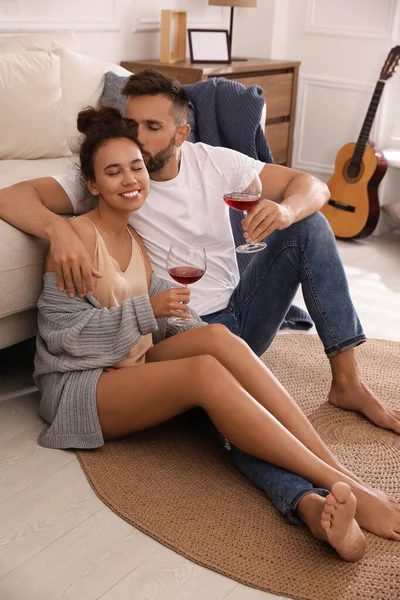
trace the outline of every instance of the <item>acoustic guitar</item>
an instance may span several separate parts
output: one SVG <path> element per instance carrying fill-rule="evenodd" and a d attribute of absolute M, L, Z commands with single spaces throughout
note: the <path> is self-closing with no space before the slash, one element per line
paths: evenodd
<path fill-rule="evenodd" d="M 395 46 L 389 53 L 378 79 L 357 143 L 349 143 L 342 147 L 336 156 L 335 171 L 328 184 L 331 195 L 330 199 L 321 210 L 328 220 L 336 237 L 343 238 L 364 238 L 371 234 L 375 228 L 379 219 L 380 207 L 378 196 L 378 187 L 387 169 L 387 162 L 381 151 L 377 150 L 368 141 L 369 136 L 378 106 L 386 81 L 393 75 L 400 60 L 400 46 Z"/>

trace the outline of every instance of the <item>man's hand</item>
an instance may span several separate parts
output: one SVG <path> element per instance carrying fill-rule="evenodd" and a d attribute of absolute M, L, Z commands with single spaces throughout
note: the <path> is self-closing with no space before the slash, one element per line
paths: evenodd
<path fill-rule="evenodd" d="M 247 242 L 259 242 L 276 230 L 283 230 L 293 224 L 295 216 L 291 207 L 270 200 L 264 199 L 251 209 L 242 223 L 245 238 Z"/>
<path fill-rule="evenodd" d="M 186 318 L 190 318 L 189 308 L 187 305 L 190 299 L 190 290 L 186 287 L 182 287 L 178 288 L 171 288 L 157 295 L 150 297 L 150 301 L 156 318 L 161 317 L 169 317 L 174 316 Z"/>
<path fill-rule="evenodd" d="M 84 244 L 76 233 L 68 223 L 64 225 L 59 226 L 50 239 L 50 256 L 57 275 L 57 283 L 61 292 L 66 287 L 70 297 L 74 297 L 76 288 L 80 297 L 84 296 L 86 286 L 86 291 L 89 295 L 93 295 L 93 277 L 99 278 L 103 275 L 94 268 L 89 254 Z"/>

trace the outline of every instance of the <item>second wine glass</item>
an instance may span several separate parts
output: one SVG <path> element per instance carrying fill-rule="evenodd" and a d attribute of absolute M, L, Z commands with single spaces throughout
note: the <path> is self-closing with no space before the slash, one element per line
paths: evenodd
<path fill-rule="evenodd" d="M 248 210 L 257 205 L 261 197 L 262 191 L 262 183 L 254 167 L 249 166 L 232 168 L 223 174 L 223 197 L 225 202 L 233 209 L 242 211 L 246 216 Z M 247 242 L 235 248 L 237 253 L 253 253 L 264 249 L 266 246 L 266 242 Z"/>
<path fill-rule="evenodd" d="M 181 243 L 171 245 L 167 255 L 166 267 L 169 274 L 175 281 L 186 286 L 193 284 L 200 280 L 206 271 L 207 265 L 206 253 L 204 247 L 196 247 L 186 244 Z M 177 325 L 181 326 L 194 323 L 194 318 L 169 317 L 168 321 Z"/>

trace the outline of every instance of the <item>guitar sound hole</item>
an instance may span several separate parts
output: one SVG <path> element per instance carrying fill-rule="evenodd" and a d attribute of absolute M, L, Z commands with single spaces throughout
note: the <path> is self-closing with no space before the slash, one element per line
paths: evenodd
<path fill-rule="evenodd" d="M 347 168 L 346 174 L 349 179 L 356 179 L 358 176 L 360 172 L 360 165 L 354 164 L 355 163 L 350 163 Z"/>

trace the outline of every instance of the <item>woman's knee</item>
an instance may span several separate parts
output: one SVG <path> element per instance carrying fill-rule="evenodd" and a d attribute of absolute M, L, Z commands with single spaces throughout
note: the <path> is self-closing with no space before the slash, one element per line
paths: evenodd
<path fill-rule="evenodd" d="M 219 373 L 223 367 L 219 360 L 211 354 L 205 354 L 193 357 L 190 359 L 192 364 L 193 372 L 199 380 L 204 381 L 209 379 L 211 375 L 215 375 Z"/>
<path fill-rule="evenodd" d="M 230 331 L 226 326 L 222 324 L 217 323 L 215 324 L 210 324 L 206 329 L 208 338 L 210 345 L 210 352 L 212 355 L 212 349 L 216 348 L 219 350 L 224 350 L 228 351 L 231 344 L 240 341 L 240 338 L 232 333 Z"/>
<path fill-rule="evenodd" d="M 211 394 L 219 388 L 221 384 L 224 385 L 230 376 L 230 374 L 219 360 L 214 356 L 210 354 L 204 354 L 191 358 L 191 370 L 190 377 L 191 383 L 197 390 L 203 394 Z"/>

